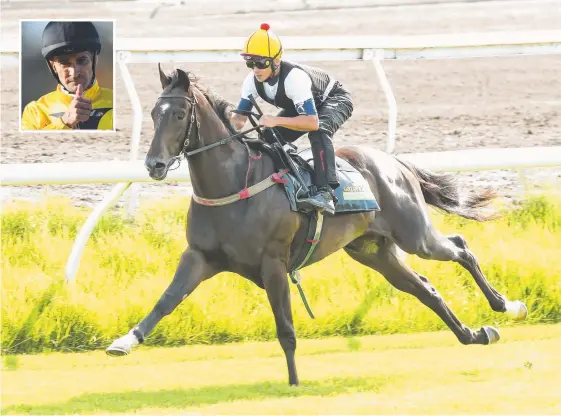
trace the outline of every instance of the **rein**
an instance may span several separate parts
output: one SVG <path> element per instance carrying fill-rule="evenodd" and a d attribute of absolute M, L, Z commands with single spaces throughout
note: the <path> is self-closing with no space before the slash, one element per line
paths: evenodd
<path fill-rule="evenodd" d="M 157 99 L 166 98 L 181 98 L 186 100 L 191 105 L 191 112 L 190 121 L 184 141 L 182 150 L 178 155 L 173 158 L 172 165 L 176 160 L 178 163 L 178 168 L 181 161 L 182 155 L 186 158 L 210 149 L 229 143 L 234 139 L 261 128 L 258 125 L 248 129 L 229 136 L 217 142 L 211 144 L 191 151 L 187 151 L 193 126 L 196 122 L 197 128 L 197 136 L 198 142 L 201 142 L 200 137 L 200 123 L 197 117 L 196 110 L 197 99 L 195 95 L 191 97 L 180 94 L 162 94 Z M 289 171 L 287 170 L 272 174 L 260 182 L 252 186 L 248 187 L 247 181 L 251 164 L 252 157 L 249 149 L 247 143 L 243 143 L 248 150 L 249 155 L 248 170 L 246 176 L 246 181 L 245 188 L 237 193 L 221 198 L 215 199 L 211 199 L 200 197 L 193 193 L 192 197 L 194 201 L 202 205 L 211 206 L 220 206 L 230 204 L 239 200 L 246 199 L 278 183 L 283 183 L 286 181 L 281 177 Z"/>
<path fill-rule="evenodd" d="M 196 154 L 213 148 L 218 146 L 223 145 L 228 143 L 235 138 L 242 136 L 253 131 L 257 130 L 261 126 L 257 126 L 240 132 L 232 135 L 215 143 L 199 148 L 189 152 L 184 152 L 185 158 Z"/>
<path fill-rule="evenodd" d="M 217 142 L 191 151 L 186 151 L 190 143 L 190 137 L 193 125 L 196 123 L 197 127 L 197 138 L 200 143 L 200 123 L 196 115 L 196 105 L 198 102 L 196 96 L 189 97 L 185 95 L 177 94 L 165 94 L 159 96 L 158 99 L 165 98 L 181 98 L 186 100 L 191 106 L 191 114 L 190 121 L 184 141 L 182 150 L 179 155 L 172 158 L 180 163 L 182 153 L 187 158 L 194 155 L 228 143 L 235 138 L 237 138 L 253 131 L 257 130 L 260 126 L 256 126 L 251 128 L 229 136 Z"/>

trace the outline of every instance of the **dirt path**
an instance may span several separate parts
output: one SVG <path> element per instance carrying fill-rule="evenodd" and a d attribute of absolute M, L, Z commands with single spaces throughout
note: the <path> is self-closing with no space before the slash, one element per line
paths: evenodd
<path fill-rule="evenodd" d="M 415 152 L 490 147 L 512 147 L 561 145 L 561 55 L 507 58 L 487 58 L 454 60 L 384 62 L 385 67 L 398 102 L 397 152 Z M 360 0 L 346 3 L 348 9 L 337 9 L 335 1 L 278 0 L 259 3 L 259 9 L 250 1 L 220 3 L 221 15 L 211 15 L 211 7 L 217 0 L 197 1 L 182 5 L 169 5 L 156 10 L 153 2 L 76 2 L 67 4 L 66 17 L 117 18 L 117 34 L 124 37 L 207 36 L 246 36 L 263 21 L 268 21 L 279 35 L 399 35 L 516 30 L 557 29 L 561 16 L 561 4 L 554 0 L 530 1 L 503 1 L 433 4 L 417 0 Z M 127 159 L 131 135 L 132 111 L 122 80 L 117 77 L 117 135 L 68 135 L 22 134 L 18 132 L 19 85 L 19 68 L 2 68 L 2 163 L 30 163 Z M 361 143 L 384 149 L 387 126 L 387 106 L 371 65 L 359 62 L 318 64 L 327 69 L 351 90 L 355 99 L 355 113 L 335 138 L 335 144 Z M 516 196 L 525 184 L 541 186 L 550 182 L 561 185 L 561 169 L 525 170 L 523 182 L 518 172 L 502 171 L 461 174 L 462 179 L 474 186 L 489 184 L 499 187 L 507 196 Z M 181 66 L 203 76 L 204 82 L 234 103 L 238 101 L 241 82 L 247 70 L 240 64 L 197 64 Z M 140 154 L 145 154 L 151 139 L 152 128 L 149 112 L 160 89 L 155 65 L 132 65 L 131 70 L 145 111 Z M 101 199 L 108 185 L 78 186 L 68 185 L 52 187 L 1 188 L 2 197 L 35 197 L 46 191 L 71 196 L 78 203 L 92 203 Z M 17 39 L 18 18 L 52 18 L 61 14 L 56 8 L 29 7 L 30 3 L 20 0 L 3 5 L 1 29 L 5 40 Z M 143 197 L 152 197 L 175 191 L 185 192 L 187 185 L 142 185 Z"/>

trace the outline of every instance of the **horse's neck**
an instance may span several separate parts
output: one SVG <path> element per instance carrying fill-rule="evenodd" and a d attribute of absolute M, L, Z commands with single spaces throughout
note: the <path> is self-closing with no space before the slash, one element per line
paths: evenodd
<path fill-rule="evenodd" d="M 244 145 L 234 139 L 228 143 L 206 150 L 191 157 L 188 162 L 193 189 L 196 195 L 206 198 L 217 198 L 239 192 L 244 187 L 248 161 L 248 154 Z M 199 131 L 194 133 L 199 135 L 201 147 L 215 143 L 227 137 L 231 134 L 207 102 L 198 101 L 203 104 L 197 106 L 198 113 L 197 117 L 200 123 Z"/>

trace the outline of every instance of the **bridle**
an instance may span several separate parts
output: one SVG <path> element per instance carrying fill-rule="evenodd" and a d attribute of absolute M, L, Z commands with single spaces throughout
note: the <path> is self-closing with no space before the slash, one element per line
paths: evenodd
<path fill-rule="evenodd" d="M 175 169 L 179 167 L 182 155 L 187 159 L 189 157 L 199 153 L 227 143 L 236 138 L 244 145 L 248 153 L 248 164 L 245 179 L 245 187 L 240 191 L 228 196 L 216 199 L 211 199 L 200 197 L 193 193 L 193 199 L 200 204 L 210 206 L 217 206 L 230 204 L 239 200 L 248 198 L 278 183 L 285 183 L 286 180 L 281 177 L 290 170 L 286 169 L 279 172 L 275 172 L 266 178 L 251 186 L 248 187 L 249 175 L 251 168 L 251 160 L 261 160 L 261 152 L 258 151 L 259 156 L 253 156 L 247 142 L 253 140 L 244 136 L 247 133 L 257 130 L 260 135 L 262 135 L 261 126 L 251 118 L 254 127 L 231 135 L 219 141 L 191 151 L 187 151 L 193 126 L 196 122 L 197 128 L 197 137 L 200 143 L 200 123 L 197 117 L 196 109 L 197 99 L 194 94 L 190 97 L 180 94 L 163 94 L 157 98 L 180 98 L 185 99 L 187 103 L 191 105 L 191 114 L 183 145 L 182 151 L 176 156 L 172 158 L 171 166 L 177 161 L 178 165 Z M 254 112 L 249 114 L 255 116 Z M 168 170 L 173 170 L 169 167 Z"/>
<path fill-rule="evenodd" d="M 197 138 L 200 142 L 200 123 L 197 118 L 196 111 L 196 105 L 198 101 L 195 95 L 188 97 L 187 95 L 177 94 L 163 94 L 158 97 L 158 100 L 165 98 L 181 98 L 185 100 L 189 104 L 191 108 L 191 112 L 189 124 L 185 138 L 183 143 L 183 147 L 181 151 L 177 156 L 173 157 L 172 165 L 176 161 L 180 162 L 182 155 L 185 155 L 186 159 L 189 155 L 187 149 L 190 143 L 190 138 L 193 126 L 196 122 L 197 128 Z"/>
<path fill-rule="evenodd" d="M 179 164 L 183 155 L 186 159 L 194 155 L 221 145 L 229 143 L 232 139 L 241 137 L 248 133 L 259 129 L 260 125 L 229 136 L 217 142 L 191 151 L 186 151 L 190 143 L 190 138 L 193 126 L 195 123 L 197 126 L 197 138 L 200 143 L 200 122 L 197 117 L 196 110 L 196 105 L 198 101 L 195 95 L 188 97 L 187 95 L 177 94 L 163 94 L 158 97 L 158 100 L 164 98 L 181 98 L 187 101 L 187 102 L 191 107 L 191 112 L 189 124 L 181 152 L 172 159 L 172 164 L 177 161 Z"/>

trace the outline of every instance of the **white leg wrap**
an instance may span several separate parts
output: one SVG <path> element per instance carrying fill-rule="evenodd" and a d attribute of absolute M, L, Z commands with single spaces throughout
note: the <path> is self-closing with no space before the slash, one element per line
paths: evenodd
<path fill-rule="evenodd" d="M 516 301 L 510 301 L 506 300 L 506 314 L 516 320 L 522 320 L 526 319 L 528 312 L 527 308 L 524 303 L 518 300 Z"/>

